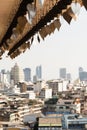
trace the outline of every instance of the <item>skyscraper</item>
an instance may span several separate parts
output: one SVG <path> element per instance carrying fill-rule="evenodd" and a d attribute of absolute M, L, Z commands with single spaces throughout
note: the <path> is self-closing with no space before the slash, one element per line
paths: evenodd
<path fill-rule="evenodd" d="M 59 72 L 60 78 L 65 79 L 66 79 L 66 68 L 60 68 L 60 74 Z"/>
<path fill-rule="evenodd" d="M 66 75 L 67 80 L 71 80 L 71 75 L 72 74 L 68 73 Z"/>
<path fill-rule="evenodd" d="M 36 69 L 36 73 L 37 79 L 42 79 L 42 66 L 40 65 L 41 66 L 37 66 Z"/>
<path fill-rule="evenodd" d="M 14 84 L 18 83 L 19 82 L 24 81 L 24 74 L 23 70 L 19 67 L 17 63 L 16 63 L 12 69 L 11 70 L 11 80 L 15 81 L 14 82 Z"/>
<path fill-rule="evenodd" d="M 6 72 L 5 68 L 4 70 L 3 68 L 1 71 L 2 74 L 5 74 Z"/>
<path fill-rule="evenodd" d="M 31 80 L 31 69 L 29 68 L 25 68 L 24 71 L 24 78 L 26 82 L 32 81 Z"/>
<path fill-rule="evenodd" d="M 79 74 L 79 79 L 82 81 L 87 81 L 87 72 L 85 71 L 81 72 Z"/>
<path fill-rule="evenodd" d="M 2 71 L 1 69 L 0 76 L 0 82 L 2 85 L 2 87 L 7 86 L 11 85 L 10 84 L 10 71 L 6 71 L 4 68 Z"/>
<path fill-rule="evenodd" d="M 85 70 L 81 67 L 79 67 L 79 73 L 84 71 Z"/>
<path fill-rule="evenodd" d="M 79 77 L 80 81 L 84 81 L 87 80 L 87 72 L 85 71 L 84 70 L 82 67 L 79 67 L 78 71 L 79 69 Z"/>
<path fill-rule="evenodd" d="M 10 71 L 7 71 L 7 79 L 10 84 L 11 81 L 11 76 Z"/>

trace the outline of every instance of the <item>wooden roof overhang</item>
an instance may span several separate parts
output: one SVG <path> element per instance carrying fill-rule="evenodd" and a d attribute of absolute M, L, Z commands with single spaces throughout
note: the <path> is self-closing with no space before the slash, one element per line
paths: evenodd
<path fill-rule="evenodd" d="M 28 3 L 32 3 L 34 1 L 32 0 L 15 0 L 16 4 L 17 5 L 13 5 L 15 6 L 14 11 L 14 13 L 11 13 L 11 19 L 10 17 L 11 21 L 10 20 L 9 24 L 4 36 L 3 37 L 0 42 L 0 48 L 6 40 L 7 39 L 11 36 L 12 32 L 12 30 L 17 24 L 17 18 L 20 16 L 25 15 L 27 8 L 26 10 L 26 6 Z M 8 1 L 8 0 L 6 2 L 10 3 Z M 14 0 L 9 0 L 12 1 Z M 13 18 L 12 16 L 13 14 Z M 3 1 L 4 1 L 5 0 L 3 0 Z M 14 2 L 13 1 L 13 3 L 14 3 Z"/>
<path fill-rule="evenodd" d="M 68 0 L 62 0 L 60 1 L 50 10 L 49 11 L 36 25 L 31 28 L 32 29 L 28 31 L 30 32 L 27 32 L 25 36 L 16 44 L 15 44 L 11 50 L 9 51 L 8 55 L 9 55 L 13 52 L 19 47 L 23 44 L 21 43 L 23 43 L 29 39 L 33 36 L 34 36 L 35 32 L 36 33 L 42 28 L 46 25 L 47 25 L 47 23 L 54 19 L 56 16 L 57 18 L 57 15 L 61 13 L 62 10 L 67 8 L 67 4 L 68 5 L 73 1 L 71 0 L 66 1 Z"/>
<path fill-rule="evenodd" d="M 2 27 L 3 27 L 1 31 L 0 29 L 0 56 L 2 56 L 5 51 L 8 51 L 8 55 L 13 59 L 14 58 L 23 52 L 28 48 L 30 48 L 34 38 L 34 35 L 37 34 L 37 38 L 40 43 L 40 41 L 39 35 L 44 39 L 49 33 L 49 35 L 54 31 L 56 27 L 59 31 L 61 24 L 58 17 L 63 16 L 65 20 L 69 23 L 71 22 L 72 18 L 76 18 L 74 13 L 71 10 L 71 3 L 74 1 L 75 1 L 79 2 L 81 6 L 84 5 L 87 10 L 87 2 L 86 0 L 43 0 L 45 1 L 43 6 L 44 7 L 40 8 L 37 2 L 39 0 L 0 0 L 6 2 L 13 4 L 11 6 L 12 8 L 8 11 L 9 8 L 6 8 L 5 13 L 2 13 L 2 15 L 5 15 L 6 11 L 9 13 L 8 18 L 6 15 L 6 18 L 2 18 L 7 22 L 4 23 Z M 36 14 L 32 21 L 32 24 L 28 24 L 30 23 L 25 20 L 25 16 L 27 11 L 27 7 L 26 9 L 27 4 L 34 4 L 34 5 L 36 8 Z M 17 37 L 13 39 L 13 35 L 15 31 L 17 33 Z M 0 26 L 2 22 L 3 21 L 0 21 Z M 2 1 L 2 5 L 4 5 L 3 3 Z M 10 7 L 7 5 L 6 5 L 6 6 Z M 1 10 L 2 12 L 4 11 L 2 10 Z"/>

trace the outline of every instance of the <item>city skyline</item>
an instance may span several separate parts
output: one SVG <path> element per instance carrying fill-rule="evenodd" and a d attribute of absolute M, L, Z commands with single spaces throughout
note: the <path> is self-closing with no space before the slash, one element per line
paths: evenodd
<path fill-rule="evenodd" d="M 43 75 L 43 71 L 42 68 L 44 68 L 40 65 L 39 65 L 34 68 L 35 72 L 36 73 L 32 74 L 32 69 L 29 67 L 25 68 L 27 67 L 23 68 L 21 68 L 21 66 L 16 63 L 15 63 L 13 67 L 9 70 L 4 69 L 0 70 L 0 74 L 8 74 L 12 74 L 12 70 L 15 72 L 17 72 L 16 77 L 17 75 L 18 77 L 19 70 L 23 71 L 24 79 L 24 81 L 29 82 L 30 81 L 34 81 L 34 77 L 36 81 L 37 80 L 46 80 L 61 79 L 66 79 L 72 81 L 73 81 L 72 77 L 72 73 L 67 71 L 67 68 L 59 68 L 58 73 L 59 71 L 58 75 L 60 75 L 55 78 L 49 79 L 44 79 L 42 75 Z M 82 82 L 83 81 L 87 79 L 87 72 L 84 68 L 80 66 L 77 71 L 78 75 L 75 80 L 79 78 Z M 11 79 L 13 76 L 11 75 Z M 15 68 L 16 66 L 17 70 Z M 17 76 L 17 81 L 18 79 L 18 78 Z"/>
<path fill-rule="evenodd" d="M 32 45 L 30 50 L 27 50 L 27 51 L 16 58 L 12 60 L 9 58 L 5 58 L 4 56 L 4 59 L 0 61 L 0 70 L 3 69 L 9 70 L 16 62 L 23 68 L 24 68 L 28 67 L 32 69 L 34 76 L 35 71 L 35 67 L 39 65 L 42 65 L 43 69 L 43 78 L 46 79 L 53 79 L 58 78 L 59 70 L 61 68 L 66 68 L 68 72 L 72 74 L 72 77 L 77 77 L 78 75 L 77 71 L 80 66 L 87 70 L 87 63 L 86 58 L 87 52 L 86 47 L 87 49 L 86 36 L 87 32 L 86 28 L 87 18 L 87 13 L 84 8 L 82 8 L 78 17 L 76 21 L 72 20 L 71 25 L 68 25 L 63 19 L 62 21 L 62 25 L 59 32 L 56 30 L 51 36 L 47 36 L 47 38 L 43 41 L 41 40 L 40 44 L 36 41 L 38 40 L 34 40 L 34 44 Z"/>

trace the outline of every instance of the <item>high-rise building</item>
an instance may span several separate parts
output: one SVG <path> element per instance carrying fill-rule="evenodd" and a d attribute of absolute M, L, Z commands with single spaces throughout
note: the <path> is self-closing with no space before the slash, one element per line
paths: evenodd
<path fill-rule="evenodd" d="M 59 75 L 60 73 L 60 78 L 65 79 L 66 79 L 66 68 L 60 68 L 60 72 Z"/>
<path fill-rule="evenodd" d="M 36 73 L 37 79 L 42 79 L 42 69 L 41 65 L 39 66 L 37 66 L 36 69 Z"/>
<path fill-rule="evenodd" d="M 2 71 L 1 69 L 0 78 L 0 82 L 2 85 L 2 87 L 9 86 L 10 84 L 10 71 L 7 71 L 3 69 Z"/>
<path fill-rule="evenodd" d="M 66 75 L 67 80 L 70 80 L 71 82 L 71 75 L 72 74 L 68 73 Z"/>
<path fill-rule="evenodd" d="M 82 81 L 87 81 L 87 72 L 85 71 L 81 72 L 79 74 L 79 79 Z"/>
<path fill-rule="evenodd" d="M 1 73 L 0 76 L 0 82 L 2 83 L 2 87 L 4 87 L 4 85 L 8 83 L 7 78 L 7 74 L 5 73 Z"/>
<path fill-rule="evenodd" d="M 87 80 L 87 72 L 85 71 L 84 70 L 82 67 L 79 67 L 79 77 L 80 81 L 84 81 Z"/>
<path fill-rule="evenodd" d="M 79 67 L 79 73 L 84 71 L 85 70 L 81 67 Z"/>
<path fill-rule="evenodd" d="M 2 74 L 5 74 L 6 72 L 5 68 L 4 70 L 3 68 L 1 71 Z"/>
<path fill-rule="evenodd" d="M 14 84 L 18 83 L 19 82 L 24 81 L 24 74 L 23 69 L 20 68 L 17 63 L 16 63 L 12 69 L 11 70 L 11 80 L 15 81 L 14 82 Z"/>
<path fill-rule="evenodd" d="M 36 83 L 37 81 L 37 76 L 35 74 L 33 77 L 33 83 Z"/>
<path fill-rule="evenodd" d="M 24 71 L 24 78 L 26 82 L 32 81 L 31 80 L 31 69 L 29 68 L 25 68 Z"/>
<path fill-rule="evenodd" d="M 11 81 L 11 76 L 10 71 L 8 71 L 6 72 L 7 76 L 7 80 L 9 84 Z"/>

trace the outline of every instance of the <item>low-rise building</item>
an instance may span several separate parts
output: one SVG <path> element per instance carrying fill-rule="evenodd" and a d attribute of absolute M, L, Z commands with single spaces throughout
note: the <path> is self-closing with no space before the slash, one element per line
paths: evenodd
<path fill-rule="evenodd" d="M 47 82 L 40 80 L 38 80 L 34 85 L 33 87 L 35 92 L 38 93 L 40 92 L 42 88 L 48 88 L 48 84 L 45 83 Z"/>
<path fill-rule="evenodd" d="M 53 130 L 62 130 L 62 122 L 60 117 L 46 117 L 42 118 L 39 118 L 39 121 L 38 130 L 43 130 L 41 129 L 46 130 L 50 129 Z"/>
<path fill-rule="evenodd" d="M 71 114 L 67 115 L 64 115 L 63 122 L 63 128 L 70 130 L 86 130 L 87 120 L 87 116 L 86 118 L 84 117 L 80 117 L 76 114 Z"/>
<path fill-rule="evenodd" d="M 47 99 L 52 98 L 52 89 L 46 88 L 47 89 L 44 88 L 42 89 L 41 90 L 39 96 L 39 98 L 43 99 Z"/>
<path fill-rule="evenodd" d="M 47 82 L 49 86 L 50 89 L 51 87 L 53 94 L 54 95 L 58 94 L 58 92 L 64 92 L 68 90 L 68 82 L 70 81 L 66 80 L 62 80 L 58 79 L 59 80 L 55 80 L 47 81 Z"/>
<path fill-rule="evenodd" d="M 28 92 L 22 93 L 19 95 L 24 98 L 33 99 L 31 100 L 35 99 L 36 95 L 34 92 L 35 91 L 26 91 Z"/>

